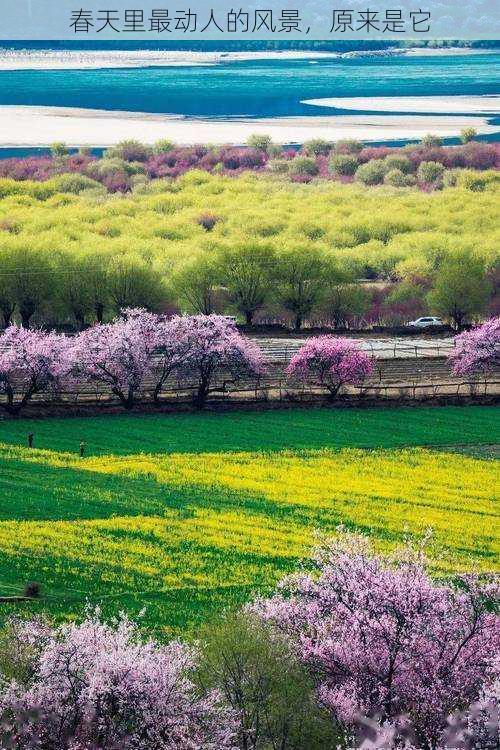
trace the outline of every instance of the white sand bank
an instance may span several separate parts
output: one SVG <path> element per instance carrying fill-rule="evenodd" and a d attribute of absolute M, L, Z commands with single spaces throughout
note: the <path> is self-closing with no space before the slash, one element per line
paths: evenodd
<path fill-rule="evenodd" d="M 498 54 L 499 50 L 494 48 L 488 49 L 484 48 L 460 47 L 434 48 L 422 48 L 416 47 L 407 49 L 404 53 L 410 56 L 459 56 L 483 54 Z"/>
<path fill-rule="evenodd" d="M 240 61 L 284 59 L 295 60 L 306 59 L 339 58 L 339 53 L 298 51 L 226 52 L 164 51 L 143 50 L 139 51 L 114 50 L 106 51 L 50 50 L 9 50 L 0 46 L 0 70 L 43 70 L 125 68 L 196 66 L 211 66 L 223 63 Z"/>
<path fill-rule="evenodd" d="M 366 141 L 417 139 L 430 132 L 446 137 L 456 135 L 464 127 L 472 125 L 481 133 L 496 133 L 500 128 L 489 124 L 486 119 L 477 117 L 405 115 L 347 115 L 332 117 L 291 117 L 287 118 L 221 121 L 188 119 L 178 116 L 66 108 L 9 106 L 0 106 L 0 147 L 27 147 L 46 146 L 60 140 L 71 146 L 109 146 L 125 139 L 136 139 L 146 143 L 154 143 L 157 139 L 168 138 L 179 144 L 211 143 L 218 144 L 230 143 L 242 145 L 252 133 L 264 133 L 270 135 L 276 143 L 300 143 L 315 137 L 336 140 L 342 138 L 355 138 Z"/>
<path fill-rule="evenodd" d="M 407 56 L 442 56 L 498 53 L 498 50 L 463 48 L 432 49 L 428 48 L 392 48 L 380 50 L 365 50 L 345 52 L 324 52 L 301 50 L 269 50 L 250 52 L 226 52 L 220 51 L 206 52 L 166 50 L 44 50 L 2 48 L 0 43 L 0 70 L 45 70 L 160 67 L 183 66 L 187 65 L 208 66 L 231 62 L 286 59 L 293 60 L 307 59 Z"/>
<path fill-rule="evenodd" d="M 301 103 L 308 105 L 360 111 L 424 113 L 445 114 L 486 114 L 491 115 L 500 113 L 500 96 L 496 95 L 488 96 L 430 96 L 376 97 L 372 98 L 364 97 L 344 98 L 340 97 L 306 100 Z"/>

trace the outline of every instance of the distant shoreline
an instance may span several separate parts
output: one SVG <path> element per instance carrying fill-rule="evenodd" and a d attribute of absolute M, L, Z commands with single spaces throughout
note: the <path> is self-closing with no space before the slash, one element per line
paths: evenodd
<path fill-rule="evenodd" d="M 386 57 L 453 56 L 498 54 L 500 50 L 477 48 L 391 48 L 376 50 L 365 50 L 338 52 L 298 50 L 228 51 L 203 51 L 167 50 L 163 51 L 145 50 L 103 50 L 9 49 L 0 43 L 0 71 L 35 70 L 81 70 L 90 69 L 197 66 L 211 66 L 234 62 L 266 60 L 350 59 L 372 57 Z"/>
<path fill-rule="evenodd" d="M 472 126 L 480 134 L 492 134 L 500 131 L 500 125 L 491 125 L 486 117 L 460 115 L 364 114 L 256 119 L 211 120 L 188 118 L 178 115 L 163 115 L 143 113 L 56 107 L 0 105 L 0 148 L 26 148 L 45 147 L 56 141 L 63 141 L 69 146 L 108 147 L 122 140 L 133 139 L 149 144 L 161 139 L 169 139 L 181 145 L 212 143 L 217 145 L 245 143 L 252 133 L 269 134 L 275 143 L 285 145 L 302 143 L 312 138 L 323 138 L 329 140 L 352 138 L 368 142 L 408 140 L 419 139 L 430 132 L 445 138 L 457 136 L 462 128 Z M 473 97 L 461 97 L 461 107 L 466 107 L 466 100 Z M 398 106 L 398 98 L 394 98 L 394 109 Z"/>

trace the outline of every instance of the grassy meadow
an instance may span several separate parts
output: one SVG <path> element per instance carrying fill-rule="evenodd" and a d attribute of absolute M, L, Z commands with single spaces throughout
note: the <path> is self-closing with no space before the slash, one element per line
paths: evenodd
<path fill-rule="evenodd" d="M 161 632 L 196 630 L 197 624 L 225 606 L 248 599 L 253 592 L 269 590 L 283 574 L 297 568 L 308 553 L 318 533 L 331 534 L 340 523 L 370 533 L 382 549 L 395 545 L 407 535 L 418 537 L 433 527 L 430 551 L 437 575 L 465 569 L 498 569 L 498 526 L 495 505 L 498 470 L 493 445 L 500 443 L 498 411 L 487 407 L 352 410 L 308 409 L 255 413 L 197 414 L 0 421 L 0 595 L 19 594 L 28 580 L 42 584 L 41 599 L 7 606 L 4 611 L 47 611 L 57 619 L 79 616 L 87 604 L 100 604 L 106 614 L 124 610 L 136 617 L 144 607 L 143 624 Z M 34 449 L 25 448 L 27 433 L 34 432 Z M 81 439 L 87 444 L 84 458 L 77 455 Z"/>

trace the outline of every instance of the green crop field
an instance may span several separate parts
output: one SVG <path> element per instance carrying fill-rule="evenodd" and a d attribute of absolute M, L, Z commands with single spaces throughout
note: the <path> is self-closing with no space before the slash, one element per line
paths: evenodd
<path fill-rule="evenodd" d="M 465 569 L 498 569 L 498 519 L 494 500 L 498 481 L 497 447 L 500 442 L 499 411 L 492 407 L 437 407 L 405 409 L 291 409 L 286 411 L 244 412 L 33 420 L 24 419 L 0 421 L 0 596 L 18 595 L 29 580 L 41 583 L 41 599 L 4 605 L 4 612 L 48 612 L 57 619 L 80 616 L 86 605 L 100 605 L 106 614 L 125 610 L 135 617 L 144 609 L 143 624 L 161 632 L 186 631 L 224 606 L 248 599 L 254 592 L 269 590 L 283 574 L 298 567 L 316 541 L 316 533 L 333 534 L 339 523 L 371 534 L 381 548 L 395 545 L 407 535 L 420 537 L 433 528 L 429 549 L 437 575 Z M 26 448 L 28 432 L 34 433 L 34 449 Z M 78 451 L 81 440 L 87 445 L 83 459 Z"/>

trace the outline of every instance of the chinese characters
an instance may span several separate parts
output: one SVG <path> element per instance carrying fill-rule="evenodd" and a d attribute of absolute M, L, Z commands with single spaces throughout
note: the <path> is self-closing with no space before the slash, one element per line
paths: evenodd
<path fill-rule="evenodd" d="M 121 11 L 106 9 L 96 11 L 80 8 L 71 12 L 70 27 L 76 34 L 98 34 L 104 32 L 120 34 L 136 33 L 185 35 L 217 33 L 221 35 L 248 34 L 263 35 L 275 34 L 282 35 L 308 35 L 312 29 L 302 10 L 290 8 L 276 10 L 265 8 L 248 10 L 232 8 L 228 11 L 209 9 L 202 14 L 189 8 L 182 10 L 159 8 L 148 11 L 138 8 Z M 328 32 L 325 27 L 325 35 L 341 35 L 351 32 L 366 35 L 379 34 L 429 33 L 431 26 L 431 12 L 423 9 L 406 12 L 399 8 L 388 8 L 384 11 L 367 8 L 362 10 L 344 9 L 333 9 L 330 16 L 332 24 Z"/>

